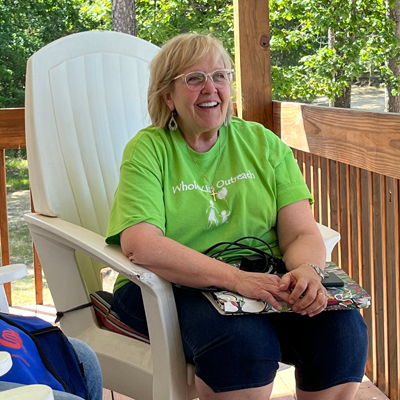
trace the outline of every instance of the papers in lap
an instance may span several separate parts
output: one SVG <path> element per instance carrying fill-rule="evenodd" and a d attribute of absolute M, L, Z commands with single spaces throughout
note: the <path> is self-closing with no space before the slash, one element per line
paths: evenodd
<path fill-rule="evenodd" d="M 369 307 L 371 299 L 370 295 L 356 282 L 349 277 L 345 272 L 333 263 L 327 263 L 325 271 L 335 273 L 344 283 L 343 287 L 327 287 L 328 299 L 328 305 L 325 311 L 334 310 L 346 310 L 360 308 L 360 309 Z M 239 315 L 253 313 L 292 312 L 291 308 L 283 300 L 278 300 L 283 308 L 279 311 L 274 308 L 269 304 L 261 300 L 250 299 L 233 292 L 225 291 L 217 292 L 205 292 L 203 293 L 220 313 L 226 315 Z"/>

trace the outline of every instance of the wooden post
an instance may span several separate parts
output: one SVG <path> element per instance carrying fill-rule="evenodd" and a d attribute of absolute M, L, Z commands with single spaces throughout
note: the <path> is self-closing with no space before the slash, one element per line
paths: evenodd
<path fill-rule="evenodd" d="M 6 179 L 5 156 L 5 150 L 0 148 L 0 224 L 1 246 L 2 266 L 10 264 L 9 239 L 8 221 L 7 208 L 7 202 Z M 4 287 L 9 305 L 11 305 L 11 287 L 10 283 L 5 283 Z"/>
<path fill-rule="evenodd" d="M 259 122 L 269 129 L 273 129 L 270 53 L 269 16 L 269 4 L 268 0 L 234 0 L 235 51 L 236 57 L 236 72 L 238 99 L 237 100 L 238 116 L 244 119 Z"/>
<path fill-rule="evenodd" d="M 34 244 L 33 247 L 33 262 L 34 274 L 35 290 L 35 294 L 36 304 L 39 305 L 43 305 L 43 284 L 42 269 L 40 261 L 36 250 Z M 33 201 L 32 193 L 30 191 L 31 208 L 31 212 L 35 212 Z"/>
<path fill-rule="evenodd" d="M 9 239 L 7 208 L 6 172 L 5 167 L 5 149 L 25 148 L 24 113 L 24 108 L 18 109 L 0 109 L 0 137 L 1 141 L 0 146 L 0 225 L 1 243 L 2 265 L 6 265 L 10 264 Z M 4 286 L 9 304 L 11 306 L 11 284 L 7 282 Z"/>

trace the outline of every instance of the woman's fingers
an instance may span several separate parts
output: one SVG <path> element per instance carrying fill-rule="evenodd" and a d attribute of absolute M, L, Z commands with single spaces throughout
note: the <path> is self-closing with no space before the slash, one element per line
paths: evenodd
<path fill-rule="evenodd" d="M 314 294 L 307 294 L 292 307 L 293 311 L 300 314 L 305 315 L 313 316 L 317 314 L 325 309 L 327 305 L 327 293 L 325 288 L 321 286 Z"/>

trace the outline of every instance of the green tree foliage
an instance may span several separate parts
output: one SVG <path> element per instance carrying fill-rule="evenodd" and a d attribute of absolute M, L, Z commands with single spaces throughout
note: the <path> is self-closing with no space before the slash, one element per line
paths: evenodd
<path fill-rule="evenodd" d="M 395 95 L 399 90 L 399 80 L 388 67 L 387 60 L 399 57 L 400 47 L 394 32 L 394 22 L 388 18 L 384 0 L 270 0 L 271 44 L 273 95 L 276 100 L 290 100 L 311 101 L 318 95 L 326 95 L 332 99 L 341 94 L 344 88 L 358 79 L 360 75 L 371 74 L 378 76 L 381 82 L 390 86 Z M 26 61 L 31 54 L 55 39 L 75 32 L 92 29 L 112 30 L 111 0 L 0 0 L 0 107 L 12 107 L 23 106 Z M 177 34 L 187 32 L 210 33 L 220 38 L 232 56 L 234 55 L 233 0 L 136 0 L 136 15 L 138 36 L 159 46 Z M 328 32 L 332 33 L 335 43 L 328 44 Z"/>
<path fill-rule="evenodd" d="M 371 70 L 380 75 L 385 82 L 391 82 L 397 89 L 399 84 L 385 65 L 388 55 L 398 54 L 399 47 L 394 35 L 394 24 L 386 17 L 385 2 L 380 0 L 271 0 L 271 47 L 273 63 L 272 72 L 275 99 L 289 99 L 312 100 L 318 95 L 325 95 L 332 99 L 341 94 L 343 90 L 363 73 L 367 73 Z M 328 33 L 330 29 L 335 40 L 328 44 Z"/>
<path fill-rule="evenodd" d="M 155 44 L 160 45 L 164 43 L 169 39 L 181 33 L 189 32 L 198 33 L 209 33 L 219 38 L 230 52 L 232 56 L 234 52 L 233 4 L 232 0 L 182 0 L 176 1 L 156 0 L 136 0 L 136 12 L 138 36 Z"/>
<path fill-rule="evenodd" d="M 105 11 L 90 4 L 93 3 L 80 0 L 0 0 L 0 107 L 20 107 L 24 105 L 24 92 L 26 63 L 28 58 L 36 51 L 50 42 L 68 34 L 91 29 L 97 29 L 103 27 L 102 15 Z"/>

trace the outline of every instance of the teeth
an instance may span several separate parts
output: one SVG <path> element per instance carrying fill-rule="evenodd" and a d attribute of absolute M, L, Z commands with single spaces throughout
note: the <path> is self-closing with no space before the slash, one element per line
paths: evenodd
<path fill-rule="evenodd" d="M 199 107 L 213 107 L 217 105 L 219 103 L 215 102 L 208 102 L 204 103 L 198 104 Z"/>

